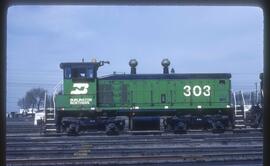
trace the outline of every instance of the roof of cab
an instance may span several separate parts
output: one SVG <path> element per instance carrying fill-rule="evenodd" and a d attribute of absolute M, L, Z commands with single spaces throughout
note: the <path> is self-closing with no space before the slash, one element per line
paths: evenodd
<path fill-rule="evenodd" d="M 80 63 L 76 62 L 78 63 L 61 63 L 60 66 L 61 70 L 62 69 L 66 67 L 89 67 L 94 65 L 97 63 L 91 62 L 78 62 Z"/>

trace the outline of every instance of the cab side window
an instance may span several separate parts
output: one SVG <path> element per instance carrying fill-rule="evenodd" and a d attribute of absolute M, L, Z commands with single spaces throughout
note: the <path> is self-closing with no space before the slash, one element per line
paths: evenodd
<path fill-rule="evenodd" d="M 86 72 L 86 76 L 88 79 L 92 79 L 93 77 L 93 69 L 89 68 L 87 68 Z"/>
<path fill-rule="evenodd" d="M 64 70 L 64 78 L 67 79 L 90 79 L 94 78 L 94 73 L 93 68 L 89 68 L 88 66 L 88 68 L 84 67 L 78 68 L 80 67 L 66 67 Z"/>
<path fill-rule="evenodd" d="M 64 71 L 64 78 L 67 79 L 71 79 L 71 68 L 70 67 L 66 67 Z"/>
<path fill-rule="evenodd" d="M 74 67 L 69 66 L 65 67 L 64 72 L 64 79 L 92 79 L 95 77 L 94 73 L 94 69 L 91 67 L 76 67 L 78 66 Z"/>
<path fill-rule="evenodd" d="M 83 68 L 73 68 L 72 71 L 72 78 L 76 78 L 74 79 L 79 78 L 86 78 L 86 70 Z"/>

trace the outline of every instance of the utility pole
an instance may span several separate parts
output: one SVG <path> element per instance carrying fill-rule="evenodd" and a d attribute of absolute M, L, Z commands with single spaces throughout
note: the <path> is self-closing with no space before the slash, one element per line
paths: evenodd
<path fill-rule="evenodd" d="M 45 91 L 44 96 L 44 115 L 46 118 L 46 113 L 47 115 L 46 110 L 46 104 L 47 100 L 46 102 L 47 98 L 47 95 Z M 46 119 L 45 117 L 44 120 L 46 123 Z"/>
<path fill-rule="evenodd" d="M 258 100 L 257 93 L 257 82 L 255 82 L 256 92 L 255 97 L 255 101 L 257 105 L 257 98 Z"/>

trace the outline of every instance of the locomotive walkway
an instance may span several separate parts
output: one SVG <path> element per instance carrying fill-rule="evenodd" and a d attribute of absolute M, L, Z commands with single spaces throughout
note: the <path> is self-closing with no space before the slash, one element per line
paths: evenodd
<path fill-rule="evenodd" d="M 210 132 L 189 132 L 183 135 L 177 135 L 169 133 L 142 135 L 133 135 L 128 133 L 117 136 L 107 136 L 103 133 L 86 133 L 79 136 L 58 136 L 44 137 L 39 135 L 34 126 L 32 132 L 29 124 L 27 133 L 20 132 L 16 133 L 16 122 L 7 122 L 8 131 L 13 131 L 7 133 L 7 165 L 14 166 L 39 165 L 133 165 L 180 165 L 191 166 L 198 165 L 202 166 L 207 165 L 225 166 L 230 165 L 238 166 L 242 165 L 249 166 L 257 166 L 262 165 L 263 147 L 263 141 L 262 132 L 258 131 L 253 131 L 241 133 L 226 132 L 222 134 L 214 134 Z M 19 126 L 25 122 L 18 122 Z M 20 126 L 19 131 L 24 127 Z"/>

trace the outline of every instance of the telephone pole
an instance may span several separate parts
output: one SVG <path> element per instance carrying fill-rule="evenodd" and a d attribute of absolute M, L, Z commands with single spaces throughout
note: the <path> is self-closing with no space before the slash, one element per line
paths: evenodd
<path fill-rule="evenodd" d="M 257 82 L 255 82 L 256 91 L 255 98 L 256 105 L 258 103 L 257 100 L 258 102 L 257 98 L 258 100 L 257 93 Z"/>

